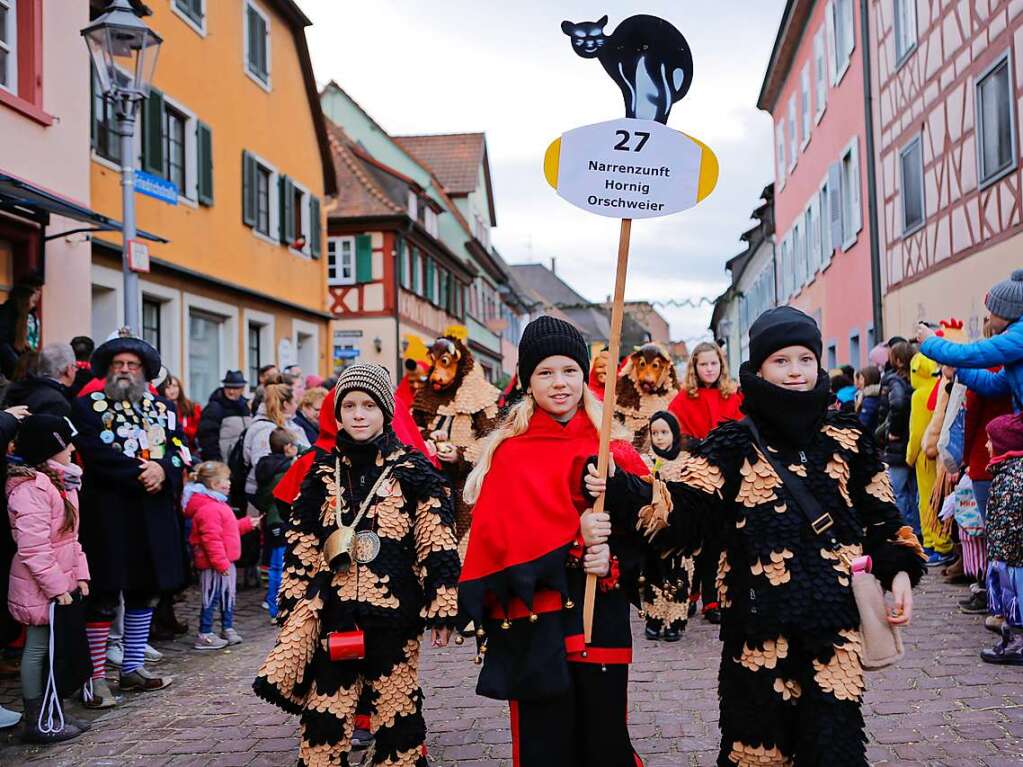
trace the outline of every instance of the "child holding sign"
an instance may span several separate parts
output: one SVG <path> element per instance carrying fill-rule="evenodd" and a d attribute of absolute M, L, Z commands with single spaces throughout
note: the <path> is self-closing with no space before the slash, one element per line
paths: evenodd
<path fill-rule="evenodd" d="M 622 582 L 633 579 L 641 560 L 641 541 L 629 521 L 641 507 L 646 467 L 625 436 L 611 444 L 618 468 L 604 484 L 589 461 L 597 452 L 601 407 L 584 380 L 589 364 L 588 348 L 577 328 L 561 320 L 543 315 L 526 326 L 519 349 L 519 377 L 526 394 L 484 443 L 479 460 L 466 482 L 465 500 L 474 506 L 472 528 L 459 591 L 462 611 L 475 622 L 482 670 L 476 690 L 481 695 L 510 702 L 514 767 L 585 766 L 590 767 L 635 767 L 640 763 L 633 750 L 626 723 L 628 665 L 631 661 L 630 605 Z M 587 573 L 600 577 L 592 644 L 583 644 L 583 591 Z M 609 514 L 585 511 L 606 486 Z"/>

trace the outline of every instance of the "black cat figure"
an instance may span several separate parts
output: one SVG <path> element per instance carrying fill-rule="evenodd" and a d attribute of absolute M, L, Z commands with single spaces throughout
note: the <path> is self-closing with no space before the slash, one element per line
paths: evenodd
<path fill-rule="evenodd" d="M 611 78 L 617 83 L 623 94 L 627 117 L 654 120 L 666 124 L 672 105 L 683 98 L 690 88 L 693 74 L 693 61 L 689 46 L 683 35 L 668 21 L 649 15 L 635 15 L 621 22 L 610 36 L 603 34 L 609 17 L 605 15 L 596 22 L 562 22 L 562 31 L 571 38 L 574 51 L 583 58 L 597 58 Z"/>

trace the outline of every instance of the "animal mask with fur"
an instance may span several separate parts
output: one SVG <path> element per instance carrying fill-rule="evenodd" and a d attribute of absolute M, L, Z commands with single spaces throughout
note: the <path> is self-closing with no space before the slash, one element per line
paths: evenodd
<path fill-rule="evenodd" d="M 629 378 L 640 392 L 646 395 L 661 394 L 679 387 L 676 371 L 670 357 L 661 346 L 649 342 L 633 352 L 619 374 L 620 378 Z"/>
<path fill-rule="evenodd" d="M 472 361 L 472 357 L 467 348 L 457 339 L 447 336 L 436 339 L 429 349 L 430 367 L 428 375 L 429 386 L 435 392 L 441 392 L 456 387 L 468 371 Z"/>

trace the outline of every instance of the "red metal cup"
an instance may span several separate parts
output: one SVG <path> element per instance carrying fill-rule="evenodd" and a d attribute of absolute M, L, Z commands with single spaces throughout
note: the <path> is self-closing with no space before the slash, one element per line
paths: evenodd
<path fill-rule="evenodd" d="M 363 630 L 356 629 L 352 631 L 329 633 L 327 637 L 327 647 L 330 659 L 334 661 L 344 661 L 361 660 L 365 658 L 365 640 Z"/>

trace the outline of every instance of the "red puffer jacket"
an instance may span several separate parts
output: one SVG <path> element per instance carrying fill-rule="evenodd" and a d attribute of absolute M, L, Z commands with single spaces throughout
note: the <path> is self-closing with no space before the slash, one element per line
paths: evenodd
<path fill-rule="evenodd" d="M 192 518 L 193 522 L 189 541 L 193 548 L 195 568 L 200 569 L 211 569 L 222 572 L 241 557 L 241 536 L 253 530 L 252 520 L 248 516 L 237 520 L 232 510 L 226 503 L 204 494 L 197 492 L 192 495 L 184 511 L 186 517 Z"/>

